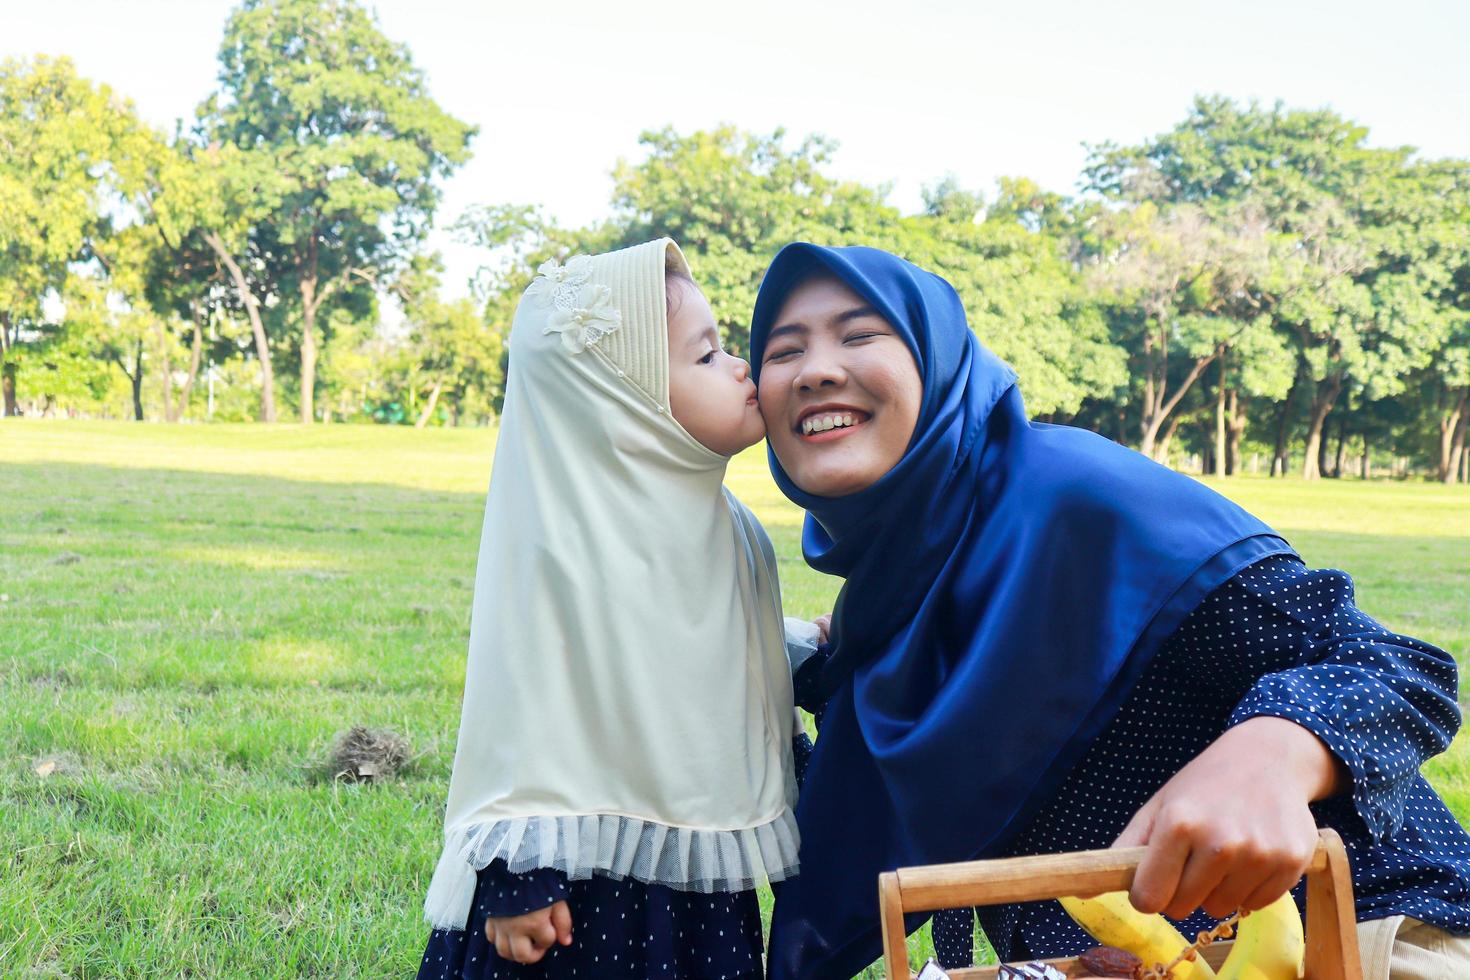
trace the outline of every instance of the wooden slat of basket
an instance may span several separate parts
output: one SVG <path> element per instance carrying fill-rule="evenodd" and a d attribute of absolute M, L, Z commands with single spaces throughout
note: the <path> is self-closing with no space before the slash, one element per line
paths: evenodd
<path fill-rule="evenodd" d="M 879 899 L 885 962 L 891 980 L 909 977 L 903 914 L 948 908 L 1030 901 L 1129 889 L 1145 848 L 1080 852 L 903 869 L 879 876 Z M 1306 954 L 1304 980 L 1361 980 L 1351 879 L 1345 850 L 1335 830 L 1323 829 L 1307 872 Z M 997 968 L 989 967 L 955 974 L 956 979 L 975 980 L 993 978 Z M 1224 954 L 1227 944 L 1217 944 L 1207 951 L 1207 961 Z"/>
<path fill-rule="evenodd" d="M 1033 901 L 1078 894 L 1097 894 L 1131 888 L 1137 865 L 1148 849 L 1140 847 L 1024 857 L 899 869 L 896 873 L 904 912 L 923 912 L 951 908 Z M 1320 846 L 1308 867 L 1308 874 L 1326 871 L 1329 858 Z"/>

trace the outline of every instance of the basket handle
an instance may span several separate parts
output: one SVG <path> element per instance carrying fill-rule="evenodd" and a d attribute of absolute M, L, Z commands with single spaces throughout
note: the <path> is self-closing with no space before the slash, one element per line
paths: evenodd
<path fill-rule="evenodd" d="M 1031 901 L 1130 889 L 1139 863 L 1148 848 L 1139 847 L 1000 859 L 901 869 L 879 875 L 879 900 L 886 970 L 890 980 L 909 977 L 904 914 L 949 908 Z M 1306 977 L 1310 980 L 1361 980 L 1351 876 L 1346 853 L 1339 835 L 1329 827 L 1320 830 L 1316 849 L 1307 868 Z"/>

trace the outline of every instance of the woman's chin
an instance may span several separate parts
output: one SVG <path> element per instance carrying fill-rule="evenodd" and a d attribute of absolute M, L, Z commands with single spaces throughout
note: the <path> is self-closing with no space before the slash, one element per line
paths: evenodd
<path fill-rule="evenodd" d="M 805 469 L 798 473 L 788 473 L 798 488 L 805 492 L 819 497 L 838 498 L 852 495 L 870 486 L 876 479 L 863 470 L 858 470 L 848 467 L 818 466 Z"/>

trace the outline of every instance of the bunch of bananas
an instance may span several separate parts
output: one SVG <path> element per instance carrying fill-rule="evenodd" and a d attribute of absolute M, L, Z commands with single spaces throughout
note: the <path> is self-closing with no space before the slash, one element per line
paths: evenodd
<path fill-rule="evenodd" d="M 1170 974 L 1172 980 L 1295 980 L 1302 975 L 1305 947 L 1302 919 L 1289 892 L 1271 904 L 1240 918 L 1235 943 L 1218 974 L 1198 956 L 1177 963 Z M 1163 915 L 1146 915 L 1133 908 L 1126 892 L 1119 891 L 1089 899 L 1065 898 L 1059 900 L 1071 917 L 1100 943 L 1128 951 L 1141 959 L 1146 970 L 1151 964 L 1169 964 L 1177 959 L 1182 950 L 1195 948 Z"/>

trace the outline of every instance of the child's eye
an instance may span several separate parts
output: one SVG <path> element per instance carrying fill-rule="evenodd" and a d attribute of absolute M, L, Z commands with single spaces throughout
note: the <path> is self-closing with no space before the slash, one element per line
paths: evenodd
<path fill-rule="evenodd" d="M 717 352 L 712 350 L 702 357 L 699 361 L 700 364 L 708 364 L 712 363 Z"/>

